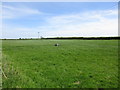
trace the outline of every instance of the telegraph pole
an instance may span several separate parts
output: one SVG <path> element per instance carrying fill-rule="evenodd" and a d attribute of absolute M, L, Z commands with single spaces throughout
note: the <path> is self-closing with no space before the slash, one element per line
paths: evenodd
<path fill-rule="evenodd" d="M 38 40 L 39 38 L 39 31 L 38 33 Z"/>

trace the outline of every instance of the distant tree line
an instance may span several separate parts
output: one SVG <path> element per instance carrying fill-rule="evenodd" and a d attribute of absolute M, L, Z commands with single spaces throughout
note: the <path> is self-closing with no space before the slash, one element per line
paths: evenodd
<path fill-rule="evenodd" d="M 57 37 L 51 38 L 47 38 L 41 37 L 43 38 L 26 38 L 12 39 L 8 39 L 11 40 L 44 40 L 55 39 L 60 40 L 60 39 L 64 40 L 68 39 L 67 40 L 75 39 L 84 40 L 119 40 L 120 38 L 120 37 Z M 8 40 L 6 39 L 0 39 L 3 40 Z"/>
<path fill-rule="evenodd" d="M 109 40 L 116 39 L 120 39 L 120 37 L 56 37 L 54 38 L 43 38 L 46 39 L 75 39 L 88 40 Z"/>

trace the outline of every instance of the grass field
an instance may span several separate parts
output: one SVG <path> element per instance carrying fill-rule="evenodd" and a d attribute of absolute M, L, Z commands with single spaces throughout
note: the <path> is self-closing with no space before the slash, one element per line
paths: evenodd
<path fill-rule="evenodd" d="M 3 49 L 2 47 L 3 53 L 3 70 L 5 74 L 3 77 L 3 88 L 16 88 L 14 87 L 21 88 L 117 88 L 118 86 L 118 41 L 116 40 L 3 40 Z M 55 48 L 54 44 L 59 42 L 60 46 Z"/>

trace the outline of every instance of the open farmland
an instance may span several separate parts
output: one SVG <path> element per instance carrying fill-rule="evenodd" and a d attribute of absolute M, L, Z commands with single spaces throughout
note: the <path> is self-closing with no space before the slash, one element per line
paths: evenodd
<path fill-rule="evenodd" d="M 3 70 L 5 74 L 3 77 L 3 88 L 16 88 L 14 87 L 21 88 L 73 88 L 114 88 L 118 87 L 118 41 L 116 40 L 3 40 L 3 57 L 2 61 L 3 65 Z M 59 43 L 61 45 L 58 47 L 54 46 L 55 43 Z"/>

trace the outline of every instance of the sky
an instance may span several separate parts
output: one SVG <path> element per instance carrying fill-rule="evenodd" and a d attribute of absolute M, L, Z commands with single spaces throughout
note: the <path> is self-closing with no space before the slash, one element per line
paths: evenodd
<path fill-rule="evenodd" d="M 118 36 L 118 2 L 3 2 L 2 5 L 2 38 L 28 38 L 36 38 L 38 37 L 38 33 L 39 31 L 39 35 L 43 37 L 91 37 Z"/>

